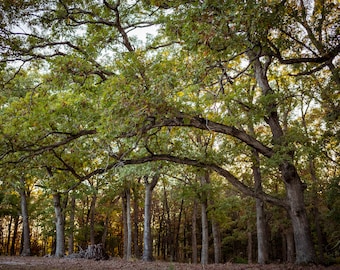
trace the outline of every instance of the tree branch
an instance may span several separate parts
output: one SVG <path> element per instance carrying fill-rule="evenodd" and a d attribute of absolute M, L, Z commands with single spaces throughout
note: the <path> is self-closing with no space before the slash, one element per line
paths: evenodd
<path fill-rule="evenodd" d="M 166 126 L 194 127 L 203 130 L 211 131 L 223 134 L 229 135 L 245 143 L 256 150 L 263 155 L 267 157 L 272 157 L 274 153 L 271 148 L 266 146 L 256 139 L 245 132 L 238 129 L 233 126 L 229 126 L 214 122 L 202 117 L 196 116 L 191 116 L 181 113 L 179 115 L 172 118 L 163 119 L 158 122 L 152 123 L 144 127 L 143 133 L 151 129 Z"/>
<path fill-rule="evenodd" d="M 97 169 L 86 175 L 80 178 L 79 178 L 82 182 L 96 175 L 104 173 L 113 168 L 120 166 L 141 164 L 151 162 L 163 161 L 167 161 L 179 164 L 183 164 L 193 166 L 210 169 L 222 176 L 226 179 L 239 191 L 244 194 L 255 198 L 259 198 L 263 200 L 285 208 L 287 209 L 289 206 L 285 199 L 280 199 L 263 192 L 256 192 L 244 184 L 239 180 L 231 173 L 227 170 L 215 164 L 207 163 L 183 157 L 178 157 L 166 154 L 162 154 L 158 155 L 152 155 L 139 158 L 133 159 L 120 160 L 116 162 L 110 164 L 104 168 Z"/>
<path fill-rule="evenodd" d="M 41 138 L 41 140 L 52 134 L 65 134 L 68 136 L 65 139 L 55 143 L 43 146 L 36 146 L 35 148 L 33 144 L 26 146 L 18 147 L 16 148 L 12 145 L 12 149 L 8 151 L 4 154 L 0 155 L 1 159 L 4 159 L 6 155 L 7 156 L 13 153 L 22 152 L 29 152 L 30 154 L 22 157 L 15 161 L 7 162 L 5 163 L 19 163 L 27 159 L 41 154 L 45 152 L 50 151 L 54 149 L 67 144 L 72 141 L 84 136 L 96 134 L 98 132 L 95 130 L 81 130 L 80 132 L 74 133 L 51 132 Z"/>
<path fill-rule="evenodd" d="M 278 60 L 281 64 L 289 64 L 308 63 L 323 63 L 331 61 L 339 54 L 340 50 L 340 45 L 337 45 L 335 48 L 322 56 L 318 57 L 304 57 L 298 58 L 284 59 L 279 52 L 274 55 Z"/>

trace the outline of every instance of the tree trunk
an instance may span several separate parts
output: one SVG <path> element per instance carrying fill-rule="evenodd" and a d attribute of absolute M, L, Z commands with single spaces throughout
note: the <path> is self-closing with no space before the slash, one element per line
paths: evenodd
<path fill-rule="evenodd" d="M 28 197 L 25 187 L 25 182 L 24 178 L 19 179 L 21 183 L 20 192 L 19 190 L 21 200 L 21 204 L 22 222 L 22 234 L 23 238 L 22 243 L 22 247 L 21 256 L 29 256 L 31 255 L 30 244 L 30 234 L 29 217 L 27 201 Z"/>
<path fill-rule="evenodd" d="M 258 263 L 260 264 L 264 264 L 268 263 L 269 256 L 268 241 L 268 237 L 266 220 L 264 208 L 264 202 L 260 199 L 256 199 L 256 215 L 257 221 L 256 225 L 257 233 L 258 258 Z"/>
<path fill-rule="evenodd" d="M 61 202 L 61 195 L 58 191 L 57 193 L 53 194 L 54 207 L 55 213 L 56 234 L 56 241 L 55 256 L 58 257 L 63 257 L 65 253 L 65 234 L 64 221 L 65 221 L 62 207 Z"/>
<path fill-rule="evenodd" d="M 139 221 L 139 208 L 138 204 L 139 196 L 137 187 L 135 186 L 133 189 L 133 208 L 134 230 L 133 229 L 134 254 L 135 258 L 139 258 L 140 257 L 139 242 L 139 225 L 138 227 Z"/>
<path fill-rule="evenodd" d="M 95 216 L 96 206 L 97 196 L 98 195 L 94 194 L 91 201 L 90 208 L 90 242 L 92 246 L 96 244 L 95 241 Z"/>
<path fill-rule="evenodd" d="M 192 223 L 192 245 L 191 243 L 192 249 L 192 262 L 193 264 L 197 264 L 198 260 L 197 247 L 197 202 L 195 199 L 193 205 Z"/>
<path fill-rule="evenodd" d="M 289 208 L 288 212 L 290 216 L 292 224 L 294 236 L 296 255 L 296 263 L 301 264 L 315 262 L 315 254 L 314 247 L 312 242 L 311 233 L 308 221 L 307 216 L 304 200 L 303 191 L 304 193 L 304 187 L 298 175 L 294 166 L 288 163 L 281 166 L 281 171 L 285 180 L 287 196 L 290 208 Z"/>
<path fill-rule="evenodd" d="M 220 228 L 218 223 L 214 220 L 212 220 L 212 229 L 213 237 L 214 255 L 214 262 L 217 264 L 221 262 L 221 243 Z"/>
<path fill-rule="evenodd" d="M 122 197 L 123 205 L 123 215 L 124 235 L 124 257 L 126 260 L 130 260 L 131 258 L 132 231 L 131 224 L 131 200 L 130 189 L 126 188 Z"/>
<path fill-rule="evenodd" d="M 11 243 L 10 254 L 12 256 L 16 254 L 15 248 L 16 244 L 16 242 L 18 234 L 19 220 L 19 216 L 16 216 L 14 222 L 14 227 L 12 241 Z"/>
<path fill-rule="evenodd" d="M 292 230 L 290 228 L 288 231 L 287 229 L 285 236 L 286 234 L 286 240 L 287 256 L 286 261 L 289 263 L 293 263 L 295 259 L 294 244 L 294 235 Z"/>
<path fill-rule="evenodd" d="M 10 218 L 10 222 L 8 223 L 7 238 L 6 252 L 6 254 L 9 254 L 10 250 L 11 242 L 11 232 L 13 219 L 13 215 L 11 215 Z M 1 251 L 0 249 L 0 253 L 1 255 Z"/>
<path fill-rule="evenodd" d="M 314 219 L 315 227 L 317 235 L 317 246 L 319 255 L 318 258 L 318 263 L 323 263 L 324 261 L 324 245 L 323 241 L 321 224 L 320 219 L 319 206 L 318 187 L 320 182 L 318 178 L 314 160 L 316 158 L 311 154 L 310 154 L 308 159 L 308 167 L 312 182 L 312 200 L 313 208 L 312 208 Z M 305 135 L 308 139 L 309 133 L 307 125 L 306 116 L 305 112 L 302 109 L 302 123 L 304 130 Z M 312 147 L 312 144 L 310 140 L 307 141 L 308 147 Z"/>
<path fill-rule="evenodd" d="M 209 239 L 208 214 L 207 216 L 208 200 L 208 195 L 205 189 L 204 188 L 209 182 L 209 172 L 205 171 L 200 177 L 201 187 L 202 185 L 203 189 L 201 196 L 201 213 L 202 233 L 202 239 L 201 260 L 201 264 L 204 265 L 208 264 Z"/>
<path fill-rule="evenodd" d="M 268 263 L 269 256 L 268 239 L 267 226 L 265 213 L 264 206 L 264 202 L 260 199 L 256 197 L 256 222 L 257 238 L 258 256 L 258 260 L 257 260 L 259 264 L 264 264 Z M 255 193 L 262 193 L 262 178 L 260 170 L 260 158 L 258 152 L 255 150 L 253 150 L 252 153 L 254 159 L 252 167 L 254 180 L 255 184 Z M 252 134 L 254 134 L 253 125 L 250 128 Z"/>
<path fill-rule="evenodd" d="M 208 264 L 208 254 L 209 244 L 208 227 L 207 208 L 207 203 L 206 201 L 201 203 L 201 212 L 202 230 L 202 240 L 201 259 L 201 264 L 204 265 Z"/>
<path fill-rule="evenodd" d="M 179 253 L 179 239 L 181 224 L 183 209 L 184 201 L 182 198 L 181 202 L 177 224 L 177 227 L 175 223 L 175 227 L 174 232 L 173 247 L 172 258 L 174 261 L 178 261 Z"/>
<path fill-rule="evenodd" d="M 145 195 L 144 216 L 144 233 L 143 238 L 144 242 L 143 257 L 142 257 L 144 261 L 153 261 L 152 237 L 151 230 L 151 210 L 152 196 L 152 192 L 157 183 L 159 178 L 159 176 L 157 173 L 152 179 L 152 180 L 149 184 L 148 179 L 148 177 L 144 177 L 145 191 Z"/>
<path fill-rule="evenodd" d="M 70 229 L 68 241 L 68 255 L 73 254 L 74 250 L 74 227 L 76 204 L 76 200 L 74 195 L 72 195 L 71 202 L 70 219 L 70 226 L 69 224 Z"/>
<path fill-rule="evenodd" d="M 127 213 L 126 196 L 126 192 L 124 191 L 121 197 L 122 197 L 122 212 L 123 230 L 123 258 L 126 259 L 127 257 L 128 238 L 127 219 Z"/>
<path fill-rule="evenodd" d="M 251 264 L 252 262 L 252 256 L 253 258 L 252 251 L 252 235 L 251 231 L 249 231 L 247 232 L 248 242 L 247 248 L 248 260 L 248 264 Z"/>
<path fill-rule="evenodd" d="M 294 156 L 293 151 L 285 150 L 283 160 L 279 166 L 282 176 L 284 182 L 286 187 L 287 199 L 289 206 L 288 210 L 291 220 L 293 228 L 296 251 L 296 263 L 301 264 L 310 263 L 315 261 L 315 252 L 311 237 L 311 233 L 307 217 L 304 201 L 304 190 L 303 185 L 294 165 L 292 164 L 293 156 Z M 274 97 L 274 90 L 270 87 L 267 76 L 267 71 L 271 62 L 270 58 L 265 59 L 265 61 L 261 62 L 256 51 L 249 50 L 247 53 L 252 62 L 256 80 L 258 85 L 262 91 L 262 95 L 266 97 L 267 101 L 265 105 L 266 113 L 265 119 L 271 130 L 273 142 L 276 147 L 280 149 L 287 148 L 287 142 L 283 140 L 284 134 L 279 120 L 279 116 L 277 112 L 277 102 Z"/>
<path fill-rule="evenodd" d="M 132 255 L 131 251 L 132 247 L 132 231 L 131 214 L 131 196 L 130 189 L 128 189 L 126 190 L 127 206 L 127 232 L 128 234 L 127 259 L 131 259 L 131 255 Z"/>

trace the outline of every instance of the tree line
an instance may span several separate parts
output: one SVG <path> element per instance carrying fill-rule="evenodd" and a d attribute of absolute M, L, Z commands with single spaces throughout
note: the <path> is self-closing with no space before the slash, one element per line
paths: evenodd
<path fill-rule="evenodd" d="M 225 1 L 70 1 L 2 1 L 1 6 L 0 48 L 1 56 L 1 150 L 0 154 L 2 253 L 26 255 L 52 253 L 58 257 L 74 253 L 75 249 L 101 243 L 111 255 L 118 255 L 129 259 L 133 256 L 149 261 L 157 258 L 206 264 L 211 262 L 242 261 L 265 263 L 277 260 L 301 263 L 332 263 L 339 257 L 338 203 L 339 183 L 339 70 L 338 17 L 336 1 L 250 1 L 242 4 Z M 139 41 L 136 32 L 156 26 L 157 33 Z"/>

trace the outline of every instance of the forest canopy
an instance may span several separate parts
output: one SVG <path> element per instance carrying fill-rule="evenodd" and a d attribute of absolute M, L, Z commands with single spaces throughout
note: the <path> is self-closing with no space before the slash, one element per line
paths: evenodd
<path fill-rule="evenodd" d="M 340 85 L 339 64 L 340 16 L 338 0 L 275 0 L 271 1 L 163 0 L 76 0 L 5 0 L 0 2 L 0 183 L 0 254 L 71 256 L 89 246 L 102 245 L 110 256 L 134 257 L 149 261 L 155 259 L 206 264 L 213 262 L 257 262 L 262 264 L 274 261 L 304 263 L 339 263 L 340 233 L 339 225 L 340 207 L 339 167 L 340 147 Z"/>

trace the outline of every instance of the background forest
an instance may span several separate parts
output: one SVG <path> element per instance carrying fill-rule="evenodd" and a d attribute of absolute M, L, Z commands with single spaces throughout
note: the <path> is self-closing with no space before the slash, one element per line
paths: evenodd
<path fill-rule="evenodd" d="M 14 255 L 47 255 L 64 256 L 100 243 L 111 256 L 196 263 L 253 262 L 340 263 L 340 188 L 339 184 L 340 130 L 340 87 L 339 67 L 340 13 L 338 0 L 251 0 L 247 1 L 211 0 L 15 0 L 2 0 L 0 4 L 0 208 L 0 253 Z"/>

